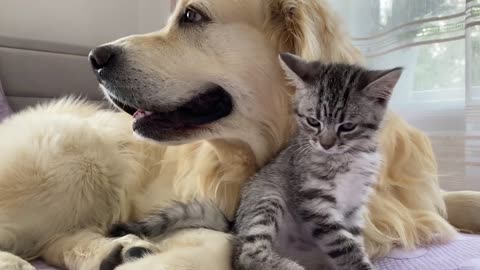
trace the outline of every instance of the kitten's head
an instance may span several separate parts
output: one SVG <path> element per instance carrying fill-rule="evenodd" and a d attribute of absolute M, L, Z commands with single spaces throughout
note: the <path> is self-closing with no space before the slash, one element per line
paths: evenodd
<path fill-rule="evenodd" d="M 389 70 L 368 70 L 358 66 L 342 64 L 333 64 L 325 65 L 319 62 L 308 62 L 292 54 L 280 54 L 281 65 L 285 70 L 288 77 L 297 87 L 294 104 L 301 135 L 304 135 L 315 148 L 328 153 L 342 153 L 369 148 L 376 142 L 375 136 L 384 117 L 388 103 L 394 87 L 398 81 L 402 72 L 401 67 Z"/>

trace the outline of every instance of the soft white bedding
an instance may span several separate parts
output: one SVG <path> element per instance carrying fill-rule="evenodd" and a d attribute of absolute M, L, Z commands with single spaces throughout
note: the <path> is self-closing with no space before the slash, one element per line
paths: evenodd
<path fill-rule="evenodd" d="M 480 270 L 480 235 L 471 235 L 461 234 L 456 240 L 448 244 L 429 247 L 418 249 L 414 251 L 409 251 L 395 250 L 388 256 L 376 262 L 377 270 Z M 38 270 L 55 270 L 51 268 L 40 262 L 34 263 Z"/>

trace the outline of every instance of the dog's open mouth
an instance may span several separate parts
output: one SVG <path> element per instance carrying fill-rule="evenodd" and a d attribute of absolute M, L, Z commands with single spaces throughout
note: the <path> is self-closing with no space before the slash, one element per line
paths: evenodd
<path fill-rule="evenodd" d="M 151 137 L 149 134 L 165 131 L 166 132 L 174 130 L 180 131 L 199 128 L 229 115 L 232 111 L 233 105 L 231 96 L 219 85 L 209 89 L 203 93 L 195 96 L 189 101 L 173 110 L 162 112 L 156 111 L 152 111 L 142 108 L 135 108 L 130 105 L 120 101 L 116 98 L 109 95 L 110 99 L 117 106 L 126 112 L 132 115 L 135 119 L 133 126 L 134 131 L 147 137 Z"/>

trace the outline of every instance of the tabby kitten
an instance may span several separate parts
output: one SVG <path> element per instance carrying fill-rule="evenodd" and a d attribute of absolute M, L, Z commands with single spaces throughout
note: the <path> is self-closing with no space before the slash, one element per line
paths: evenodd
<path fill-rule="evenodd" d="M 294 101 L 296 116 L 299 126 L 298 133 L 278 156 L 251 179 L 242 192 L 241 204 L 236 216 L 234 227 L 235 236 L 233 265 L 236 270 L 313 270 L 328 269 L 363 270 L 372 269 L 372 265 L 364 251 L 361 233 L 362 217 L 367 199 L 375 183 L 380 161 L 376 136 L 385 114 L 388 101 L 401 73 L 399 68 L 386 71 L 370 71 L 360 67 L 339 64 L 325 65 L 318 62 L 309 63 L 291 54 L 281 54 L 281 63 L 288 76 L 295 84 L 297 89 Z M 117 224 L 110 231 L 110 236 L 121 236 L 131 233 L 148 237 L 164 236 L 179 229 L 201 227 L 225 232 L 229 230 L 229 222 L 214 204 L 196 201 L 185 204 L 175 202 L 171 207 L 163 208 L 142 221 L 126 224 Z"/>
<path fill-rule="evenodd" d="M 244 188 L 234 227 L 236 238 L 234 249 L 234 269 L 250 270 L 279 269 L 285 270 L 316 269 L 368 270 L 374 268 L 363 248 L 362 229 L 362 218 L 369 195 L 375 185 L 380 163 L 380 156 L 377 146 L 377 133 L 384 117 L 391 93 L 401 74 L 401 68 L 384 71 L 370 71 L 357 66 L 338 64 L 324 65 L 318 62 L 307 62 L 291 54 L 281 54 L 281 63 L 289 78 L 295 83 L 297 90 L 294 100 L 298 132 L 287 148 L 257 174 Z"/>

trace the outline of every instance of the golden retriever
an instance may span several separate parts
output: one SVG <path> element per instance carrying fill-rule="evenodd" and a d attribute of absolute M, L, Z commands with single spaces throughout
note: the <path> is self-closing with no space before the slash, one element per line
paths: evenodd
<path fill-rule="evenodd" d="M 0 251 L 0 269 L 33 269 L 25 260 L 41 257 L 50 264 L 70 270 L 111 269 L 230 269 L 230 238 L 228 234 L 201 229 L 180 231 L 162 240 L 148 241 L 129 235 L 116 239 L 104 237 L 108 227 L 115 223 L 140 219 L 157 207 L 168 205 L 171 200 L 208 199 L 217 203 L 230 218 L 234 214 L 242 184 L 281 149 L 293 131 L 289 101 L 293 90 L 285 80 L 277 59 L 279 52 L 293 52 L 307 59 L 320 59 L 325 62 L 362 63 L 362 57 L 353 46 L 324 0 L 181 0 L 178 4 L 166 27 L 155 33 L 127 37 L 95 49 L 89 57 L 106 97 L 121 109 L 131 114 L 102 110 L 93 105 L 73 99 L 65 99 L 21 112 L 0 124 Z M 385 161 L 376 194 L 372 200 L 365 235 L 370 256 L 383 255 L 396 245 L 410 248 L 435 241 L 447 241 L 456 231 L 446 220 L 446 205 L 436 179 L 436 164 L 428 138 L 391 113 L 383 130 L 381 141 Z M 449 210 L 463 208 L 475 213 L 479 211 L 480 194 L 475 192 L 447 194 Z M 451 222 L 457 226 L 474 231 L 480 229 L 480 217 L 455 213 Z"/>

